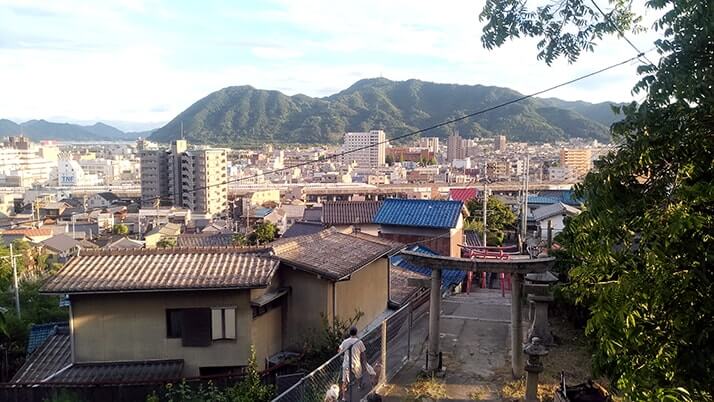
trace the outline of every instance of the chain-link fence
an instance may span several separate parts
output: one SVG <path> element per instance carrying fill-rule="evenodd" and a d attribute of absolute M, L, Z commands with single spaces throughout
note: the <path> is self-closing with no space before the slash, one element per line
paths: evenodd
<path fill-rule="evenodd" d="M 372 392 L 380 385 L 392 379 L 409 360 L 417 358 L 425 353 L 425 346 L 428 333 L 428 323 L 425 316 L 428 311 L 429 292 L 423 292 L 385 320 L 381 324 L 364 335 L 360 338 L 365 347 L 364 355 L 370 367 L 354 359 L 360 359 L 361 354 L 352 352 L 353 345 L 347 352 L 339 353 L 303 378 L 290 388 L 275 398 L 272 402 L 323 402 L 327 393 L 332 388 L 338 390 L 338 400 L 359 401 Z"/>

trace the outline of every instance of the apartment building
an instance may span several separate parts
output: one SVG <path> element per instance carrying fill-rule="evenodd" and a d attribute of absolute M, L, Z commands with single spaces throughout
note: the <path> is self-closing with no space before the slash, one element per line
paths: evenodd
<path fill-rule="evenodd" d="M 46 184 L 50 179 L 51 172 L 55 170 L 57 166 L 56 146 L 42 147 L 38 147 L 31 143 L 23 136 L 11 137 L 4 143 L 4 147 L 0 148 L 0 186 L 9 186 L 26 187 L 36 184 Z"/>
<path fill-rule="evenodd" d="M 350 153 L 344 156 L 344 162 L 354 161 L 358 167 L 365 168 L 377 168 L 385 165 L 386 151 L 386 133 L 382 130 L 372 130 L 368 132 L 349 132 L 345 134 L 344 141 L 343 150 Z"/>
<path fill-rule="evenodd" d="M 448 136 L 447 145 L 447 161 L 450 162 L 456 159 L 464 159 L 465 155 L 465 150 L 463 138 L 457 134 L 452 134 Z"/>
<path fill-rule="evenodd" d="M 578 176 L 583 176 L 589 172 L 592 166 L 592 151 L 588 148 L 562 148 L 560 151 L 560 166 L 570 168 L 576 172 Z"/>
<path fill-rule="evenodd" d="M 210 148 L 189 150 L 185 140 L 177 140 L 172 143 L 170 150 L 144 150 L 140 151 L 142 203 L 146 206 L 155 205 L 156 200 L 160 199 L 162 204 L 170 204 L 191 209 L 194 213 L 215 215 L 223 213 L 227 208 L 227 153 L 225 149 Z"/>

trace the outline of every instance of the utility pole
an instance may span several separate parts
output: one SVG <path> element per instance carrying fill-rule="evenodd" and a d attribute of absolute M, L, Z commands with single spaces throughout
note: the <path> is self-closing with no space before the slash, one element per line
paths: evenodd
<path fill-rule="evenodd" d="M 17 266 L 13 250 L 12 242 L 9 247 L 10 249 L 10 256 L 11 264 L 13 271 L 13 276 L 15 292 L 15 301 L 16 309 L 18 317 L 21 317 L 20 305 L 19 292 L 18 278 L 17 271 Z"/>
<path fill-rule="evenodd" d="M 529 176 L 529 156 L 527 153 L 526 157 L 524 179 L 524 187 L 522 205 L 522 213 L 521 232 L 523 236 L 523 241 L 526 241 L 527 235 L 527 226 L 528 204 L 528 198 Z"/>

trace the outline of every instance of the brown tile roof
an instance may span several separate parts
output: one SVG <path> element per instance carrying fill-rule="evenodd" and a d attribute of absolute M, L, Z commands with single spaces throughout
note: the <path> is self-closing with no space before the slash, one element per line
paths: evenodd
<path fill-rule="evenodd" d="M 9 229 L 5 230 L 0 234 L 7 235 L 24 235 L 29 237 L 42 236 L 52 236 L 53 232 L 51 228 L 17 228 L 15 229 Z"/>
<path fill-rule="evenodd" d="M 49 379 L 47 383 L 63 383 L 86 384 L 111 383 L 154 382 L 158 381 L 175 380 L 181 378 L 184 364 L 182 359 L 170 360 L 127 361 L 111 362 L 76 363 Z"/>
<path fill-rule="evenodd" d="M 323 205 L 322 212 L 322 222 L 329 225 L 340 225 L 363 224 L 373 223 L 374 217 L 382 204 L 382 201 L 336 201 L 332 202 L 327 202 Z"/>
<path fill-rule="evenodd" d="M 387 242 L 383 239 L 364 234 L 345 234 L 333 229 L 328 229 L 314 234 L 279 240 L 271 244 L 274 253 L 279 259 L 287 264 L 306 271 L 318 274 L 330 280 L 338 280 L 350 275 L 371 262 L 398 249 L 397 243 Z"/>
<path fill-rule="evenodd" d="M 30 354 L 25 362 L 13 377 L 10 382 L 21 383 L 39 383 L 55 373 L 71 364 L 71 355 L 70 336 L 67 328 L 62 329 L 57 329 L 35 350 Z"/>
<path fill-rule="evenodd" d="M 229 246 L 233 244 L 233 233 L 212 233 L 210 232 L 205 234 L 182 234 L 177 237 L 177 247 L 206 247 Z"/>
<path fill-rule="evenodd" d="M 264 287 L 268 285 L 278 265 L 278 261 L 268 256 L 254 254 L 258 249 L 229 247 L 225 248 L 118 249 L 81 251 L 79 255 L 74 257 L 42 286 L 41 291 L 47 293 L 103 293 L 137 291 L 160 291 L 202 289 L 243 289 Z"/>
<path fill-rule="evenodd" d="M 421 288 L 408 285 L 408 278 L 424 279 L 428 276 L 397 266 L 393 265 L 390 268 L 390 300 L 400 306 L 407 302 L 411 296 Z"/>

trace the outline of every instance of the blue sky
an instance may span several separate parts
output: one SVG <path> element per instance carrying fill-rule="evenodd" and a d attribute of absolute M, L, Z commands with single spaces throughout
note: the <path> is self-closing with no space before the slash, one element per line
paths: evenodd
<path fill-rule="evenodd" d="M 249 84 L 259 88 L 279 90 L 287 94 L 330 95 L 360 79 L 381 76 L 397 80 L 413 78 L 438 82 L 504 86 L 526 94 L 630 57 L 635 53 L 625 42 L 612 38 L 601 44 L 595 54 L 587 55 L 574 65 L 562 62 L 549 67 L 537 61 L 534 41 L 522 39 L 490 52 L 482 48 L 479 41 L 481 25 L 477 18 L 484 1 L 448 0 L 429 2 L 394 0 L 366 0 L 345 2 L 333 0 L 203 1 L 172 1 L 150 0 L 98 1 L 58 0 L 52 1 L 0 0 L 0 116 L 17 120 L 37 118 L 60 121 L 94 122 L 102 120 L 126 129 L 141 129 L 161 125 L 205 95 L 226 86 Z M 637 78 L 634 63 L 548 94 L 562 99 L 595 101 L 636 99 L 629 92 Z M 631 37 L 643 49 L 651 48 L 653 37 L 651 32 Z"/>

